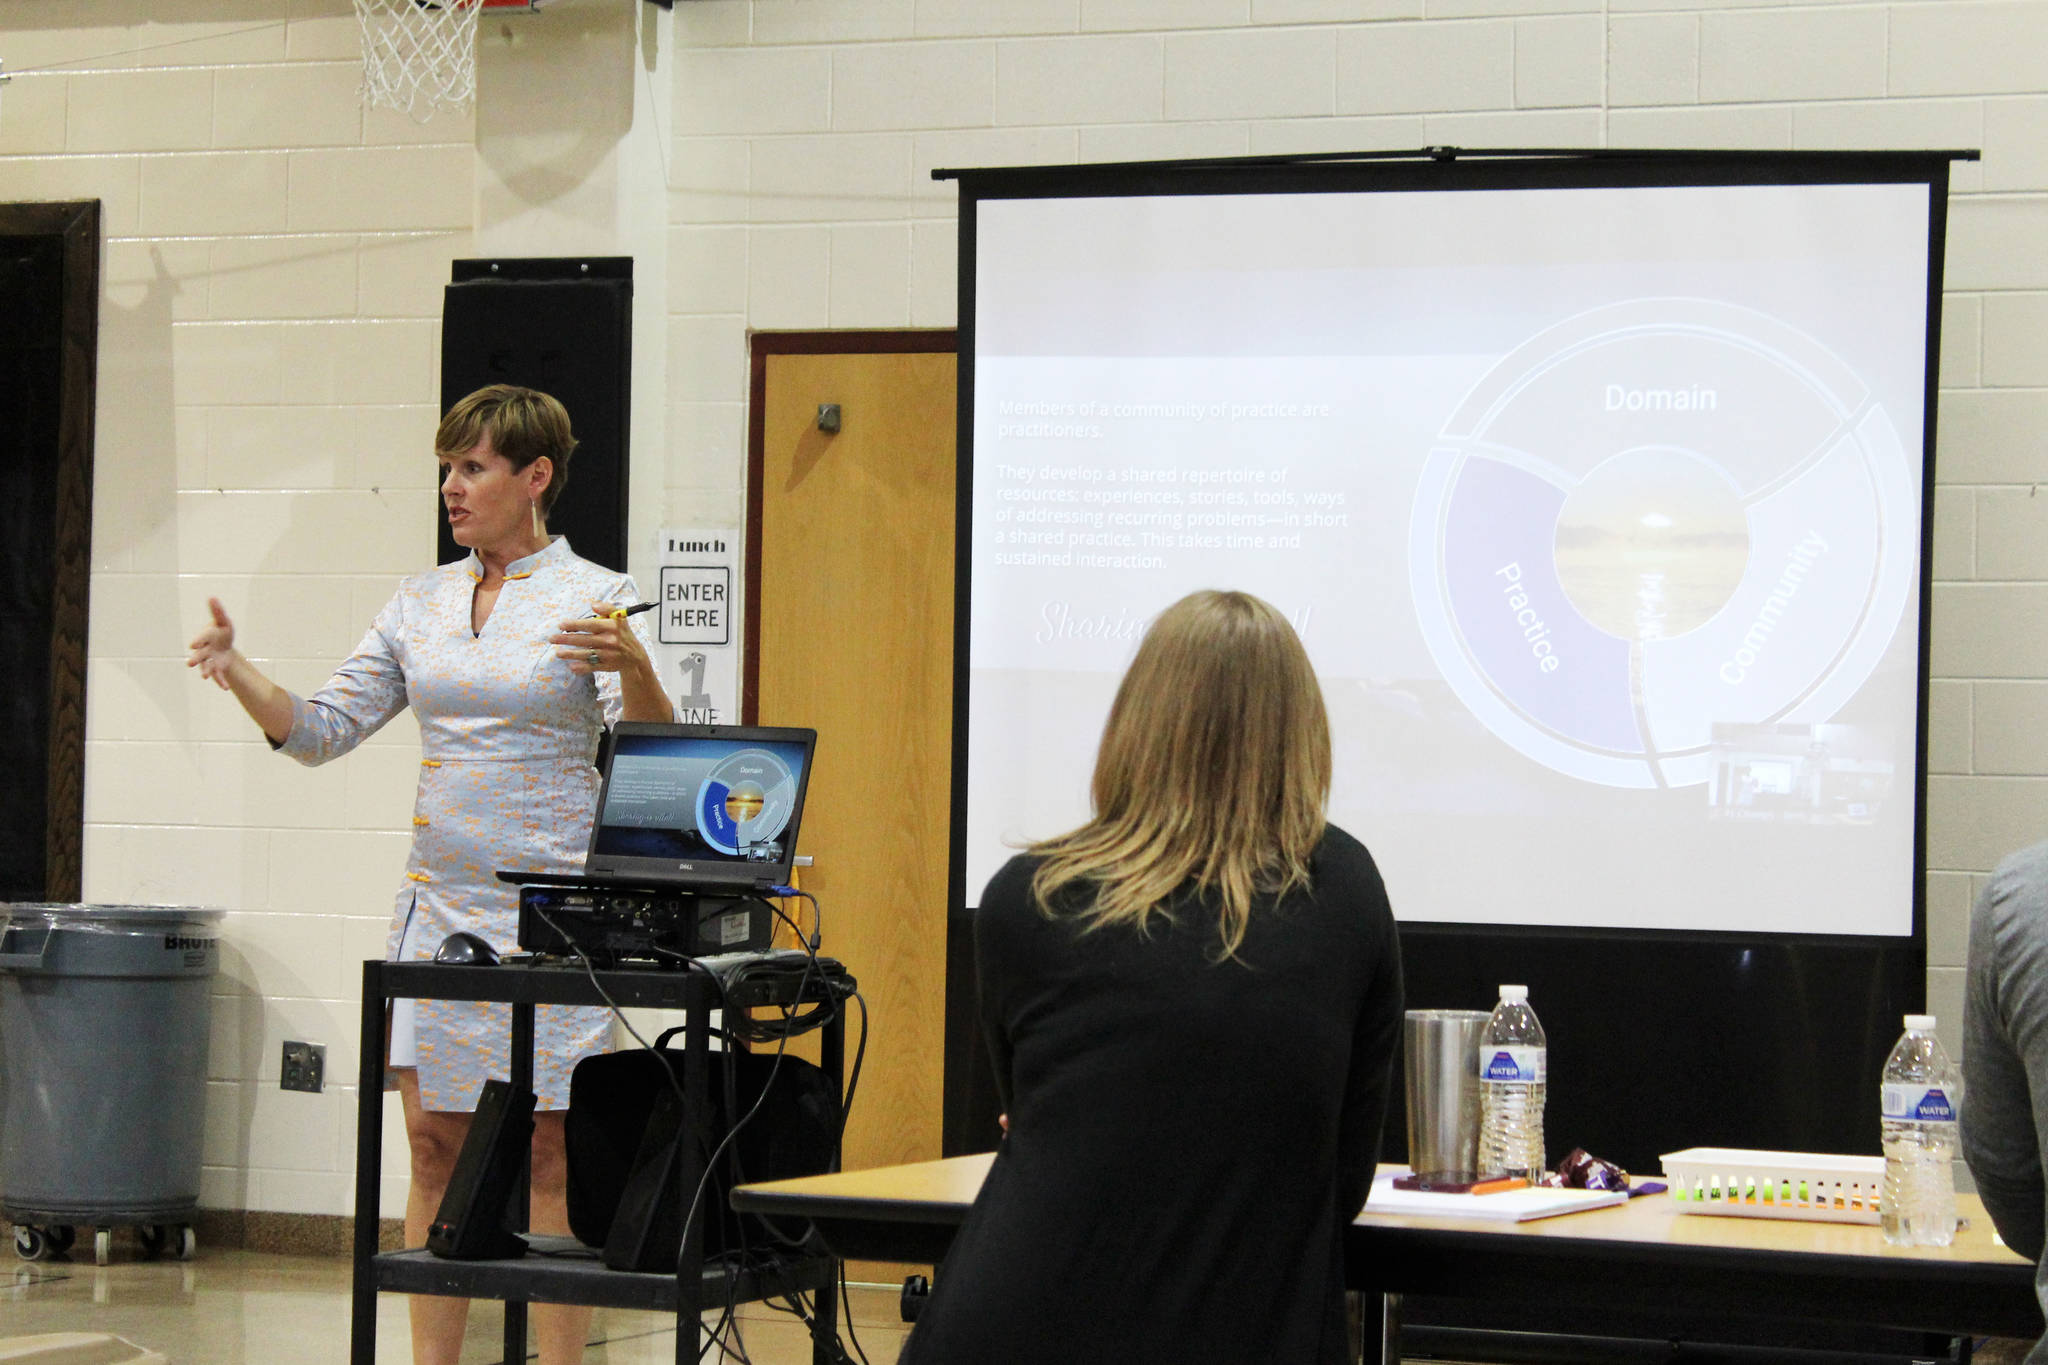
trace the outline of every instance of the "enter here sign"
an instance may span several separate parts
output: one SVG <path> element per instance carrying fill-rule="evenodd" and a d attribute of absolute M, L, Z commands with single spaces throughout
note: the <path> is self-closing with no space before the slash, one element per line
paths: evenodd
<path fill-rule="evenodd" d="M 669 566 L 661 567 L 657 638 L 664 644 L 730 645 L 731 641 L 731 570 L 721 566 Z"/>

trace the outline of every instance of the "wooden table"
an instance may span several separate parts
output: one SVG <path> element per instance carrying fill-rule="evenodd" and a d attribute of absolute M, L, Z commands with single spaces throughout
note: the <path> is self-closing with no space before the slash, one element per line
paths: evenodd
<path fill-rule="evenodd" d="M 2043 1332 L 2030 1263 L 1994 1241 L 1989 1219 L 1975 1195 L 1958 1196 L 1967 1226 L 1947 1248 L 1891 1248 L 1872 1225 L 1686 1214 L 1667 1196 L 1651 1194 L 1620 1206 L 1525 1223 L 1360 1214 L 1347 1236 L 1347 1266 L 1353 1287 L 1371 1292 L 1545 1303 L 1590 1315 L 1648 1303 L 1703 1320 L 1876 1326 L 1947 1336 L 1989 1335 L 2032 1338 Z M 811 1218 L 839 1257 L 908 1262 L 941 1261 L 993 1158 L 983 1155 L 741 1187 L 732 1194 L 736 1209 Z M 1388 1333 L 1385 1360 L 1397 1360 L 1397 1331 Z"/>

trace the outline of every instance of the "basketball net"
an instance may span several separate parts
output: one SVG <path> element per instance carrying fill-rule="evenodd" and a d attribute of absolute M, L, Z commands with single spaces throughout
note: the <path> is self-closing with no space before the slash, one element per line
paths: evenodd
<path fill-rule="evenodd" d="M 392 107 L 422 123 L 440 110 L 463 111 L 472 106 L 475 90 L 477 21 L 483 5 L 479 0 L 354 0 L 363 43 L 364 78 L 360 93 L 365 107 Z"/>

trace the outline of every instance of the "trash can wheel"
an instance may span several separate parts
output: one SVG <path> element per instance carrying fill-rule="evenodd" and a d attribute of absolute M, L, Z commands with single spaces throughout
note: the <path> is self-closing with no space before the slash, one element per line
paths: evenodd
<path fill-rule="evenodd" d="M 196 1236 L 192 1226 L 181 1224 L 143 1224 L 138 1230 L 141 1247 L 145 1254 L 152 1257 L 167 1256 L 180 1260 L 191 1260 L 196 1251 Z"/>
<path fill-rule="evenodd" d="M 16 1224 L 13 1229 L 14 1246 L 16 1254 L 20 1259 L 33 1262 L 42 1260 L 55 1253 L 45 1229 L 33 1226 Z"/>
<path fill-rule="evenodd" d="M 61 1256 L 71 1248 L 75 1239 L 75 1230 L 69 1225 L 17 1225 L 13 1227 L 16 1255 L 25 1261 L 36 1261 Z"/>

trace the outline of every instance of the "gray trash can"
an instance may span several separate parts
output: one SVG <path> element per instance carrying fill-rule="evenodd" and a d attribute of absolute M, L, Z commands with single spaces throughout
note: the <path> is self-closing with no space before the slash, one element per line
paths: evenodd
<path fill-rule="evenodd" d="M 208 1057 L 210 979 L 217 971 L 219 910 L 169 906 L 18 904 L 0 906 L 0 1214 L 15 1225 L 16 1253 L 29 1260 L 68 1250 L 80 1225 L 95 1229 L 95 1260 L 104 1265 L 114 1226 L 139 1225 L 145 1251 L 190 1256 L 195 1244 L 188 1220 L 198 1201 Z"/>

